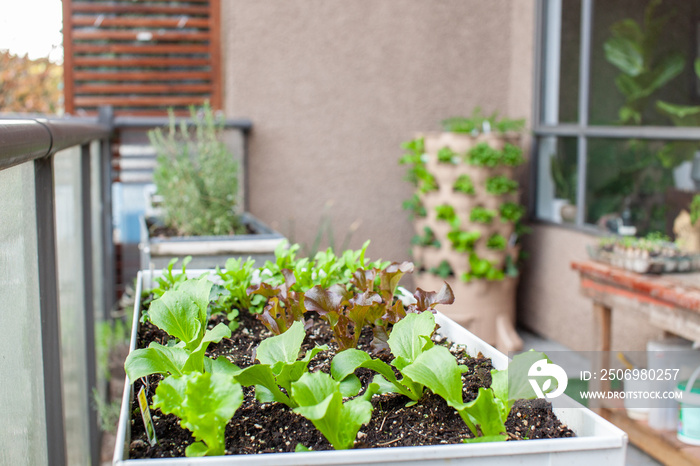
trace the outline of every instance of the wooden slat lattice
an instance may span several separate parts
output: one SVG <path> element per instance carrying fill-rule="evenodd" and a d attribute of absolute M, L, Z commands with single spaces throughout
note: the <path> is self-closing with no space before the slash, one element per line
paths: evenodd
<path fill-rule="evenodd" d="M 220 43 L 219 14 L 221 0 L 148 0 L 136 2 L 129 0 L 63 0 L 64 16 L 64 46 L 65 106 L 67 114 L 94 115 L 101 104 L 115 107 L 115 115 L 134 115 L 155 116 L 166 115 L 170 106 L 178 114 L 188 114 L 188 105 L 200 105 L 208 99 L 216 110 L 221 108 Z"/>

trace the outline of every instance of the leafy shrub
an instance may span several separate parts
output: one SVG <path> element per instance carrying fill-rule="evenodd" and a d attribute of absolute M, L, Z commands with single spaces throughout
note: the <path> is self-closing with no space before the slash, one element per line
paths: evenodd
<path fill-rule="evenodd" d="M 171 111 L 167 134 L 160 128 L 148 132 L 150 141 L 157 153 L 157 162 L 153 177 L 157 192 L 163 198 L 162 205 L 165 223 L 184 235 L 226 235 L 245 231 L 236 212 L 239 207 L 238 192 L 239 166 L 234 156 L 220 139 L 222 125 L 206 103 L 202 109 L 190 108 L 194 129 L 192 133 L 183 119 L 179 125 Z"/>

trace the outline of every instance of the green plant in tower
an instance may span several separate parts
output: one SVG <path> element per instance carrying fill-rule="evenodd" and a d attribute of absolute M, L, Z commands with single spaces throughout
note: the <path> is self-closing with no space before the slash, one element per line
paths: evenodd
<path fill-rule="evenodd" d="M 470 221 L 487 224 L 491 222 L 497 215 L 497 212 L 491 209 L 486 208 L 479 206 L 473 208 L 470 214 Z"/>
<path fill-rule="evenodd" d="M 158 155 L 153 177 L 157 193 L 163 198 L 162 205 L 166 225 L 174 228 L 182 235 L 225 235 L 244 232 L 238 213 L 239 206 L 238 185 L 239 168 L 237 160 L 221 140 L 222 124 L 207 102 L 201 109 L 190 108 L 194 129 L 190 129 L 184 120 L 178 124 L 171 110 L 167 133 L 159 128 L 148 132 L 149 138 Z"/>
<path fill-rule="evenodd" d="M 475 194 L 475 190 L 474 185 L 470 177 L 465 174 L 463 174 L 458 177 L 453 186 L 453 190 L 456 192 L 460 192 L 469 195 Z"/>
<path fill-rule="evenodd" d="M 518 187 L 517 181 L 513 180 L 506 176 L 499 175 L 488 178 L 486 182 L 486 191 L 491 194 L 498 195 L 506 194 L 511 193 L 517 191 Z"/>

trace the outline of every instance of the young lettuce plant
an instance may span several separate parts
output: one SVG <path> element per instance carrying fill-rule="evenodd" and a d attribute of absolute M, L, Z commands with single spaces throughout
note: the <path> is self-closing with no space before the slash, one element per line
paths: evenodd
<path fill-rule="evenodd" d="M 289 329 L 280 335 L 270 337 L 262 341 L 256 350 L 256 359 L 260 362 L 235 373 L 235 377 L 238 382 L 246 386 L 255 385 L 256 399 L 261 402 L 278 402 L 283 403 L 292 408 L 298 407 L 297 403 L 289 397 L 292 383 L 298 380 L 304 373 L 308 372 L 308 364 L 313 357 L 320 352 L 328 349 L 327 345 L 317 346 L 307 352 L 302 359 L 298 360 L 305 334 L 303 323 L 297 321 L 293 323 Z M 355 381 L 349 381 L 345 386 L 356 385 Z M 284 388 L 285 393 L 279 388 Z"/>
<path fill-rule="evenodd" d="M 397 379 L 394 371 L 390 365 L 378 359 L 372 359 L 366 352 L 355 349 L 348 349 L 337 354 L 331 364 L 331 373 L 334 379 L 341 381 L 348 377 L 354 377 L 354 371 L 360 367 L 369 369 L 378 373 L 372 382 L 377 384 L 381 393 L 398 393 L 410 398 L 409 406 L 416 403 L 423 396 L 424 384 L 416 382 L 403 370 L 414 363 L 421 354 L 433 347 L 431 337 L 435 329 L 435 319 L 431 311 L 437 304 L 447 304 L 454 301 L 454 297 L 449 286 L 445 285 L 440 293 L 417 291 L 415 297 L 417 302 L 414 309 L 422 309 L 421 313 L 411 313 L 395 324 L 387 342 L 394 357 L 392 364 L 402 375 L 402 379 Z"/>
<path fill-rule="evenodd" d="M 240 385 L 229 374 L 192 372 L 183 375 L 166 378 L 159 383 L 153 398 L 153 408 L 159 408 L 164 414 L 173 414 L 180 418 L 180 425 L 191 432 L 196 441 L 185 449 L 185 454 L 189 457 L 225 455 L 225 426 L 243 402 L 243 393 Z"/>
<path fill-rule="evenodd" d="M 218 358 L 213 361 L 204 356 L 209 343 L 218 342 L 223 338 L 231 336 L 231 331 L 224 323 L 220 323 L 211 330 L 207 329 L 207 310 L 210 300 L 210 293 L 213 284 L 204 276 L 198 279 L 184 281 L 166 292 L 159 298 L 153 301 L 149 309 L 149 317 L 152 323 L 178 340 L 176 344 L 165 346 L 153 341 L 148 348 L 138 349 L 130 353 L 125 362 L 125 369 L 130 380 L 134 381 L 141 377 L 156 373 L 179 376 L 189 372 L 219 371 L 231 373 L 236 367 L 224 358 Z"/>
<path fill-rule="evenodd" d="M 467 403 L 463 403 L 461 374 L 469 369 L 464 366 L 458 365 L 453 355 L 445 347 L 433 347 L 418 356 L 412 364 L 403 369 L 403 374 L 424 385 L 445 400 L 447 404 L 455 409 L 475 437 L 474 439 L 466 439 L 465 442 L 478 442 L 501 441 L 507 439 L 505 423 L 516 399 L 532 399 L 537 397 L 529 382 L 527 373 L 534 363 L 541 360 L 551 361 L 542 353 L 532 351 L 515 356 L 507 369 L 502 371 L 492 371 L 492 388 L 479 388 L 477 398 Z M 556 388 L 556 382 L 550 388 Z"/>
<path fill-rule="evenodd" d="M 306 373 L 302 375 L 298 381 L 292 383 L 291 392 L 292 399 L 299 405 L 293 410 L 311 421 L 332 445 L 336 450 L 349 449 L 354 446 L 354 441 L 361 426 L 369 422 L 373 408 L 370 399 L 379 388 L 374 384 L 370 384 L 364 394 L 343 403 L 344 396 L 340 383 L 332 379 L 329 375 L 322 372 Z"/>
<path fill-rule="evenodd" d="M 390 264 L 384 270 L 374 269 L 369 270 L 357 269 L 350 282 L 352 290 L 345 286 L 336 284 L 328 289 L 316 286 L 305 293 L 304 304 L 307 310 L 317 312 L 330 326 L 340 351 L 356 346 L 363 327 L 368 324 L 373 327 L 374 338 L 372 345 L 377 351 L 385 347 L 388 336 L 388 324 L 397 322 L 407 314 L 400 299 L 394 302 L 394 295 L 399 282 L 403 275 L 413 271 L 413 264 L 408 262 Z M 375 280 L 379 280 L 378 291 L 375 291 Z"/>

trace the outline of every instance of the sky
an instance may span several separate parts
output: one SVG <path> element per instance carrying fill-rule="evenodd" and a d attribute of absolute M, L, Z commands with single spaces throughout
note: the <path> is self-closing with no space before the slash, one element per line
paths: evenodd
<path fill-rule="evenodd" d="M 62 5 L 61 0 L 0 0 L 0 49 L 5 49 L 16 55 L 28 54 L 31 59 L 43 58 L 48 56 L 53 62 L 62 62 L 63 53 L 62 48 Z"/>

